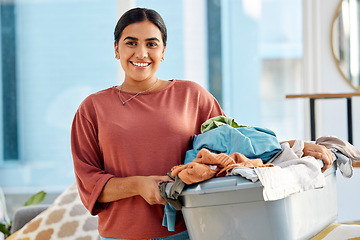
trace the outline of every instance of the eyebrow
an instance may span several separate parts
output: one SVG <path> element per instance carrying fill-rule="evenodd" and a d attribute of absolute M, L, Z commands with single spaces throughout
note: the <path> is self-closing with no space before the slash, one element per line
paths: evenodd
<path fill-rule="evenodd" d="M 145 39 L 145 41 L 156 41 L 160 42 L 160 40 L 158 38 L 154 37 L 150 38 Z M 130 40 L 135 40 L 136 41 L 140 39 L 133 37 L 129 36 L 125 38 L 124 37 L 124 41 L 129 39 Z"/>

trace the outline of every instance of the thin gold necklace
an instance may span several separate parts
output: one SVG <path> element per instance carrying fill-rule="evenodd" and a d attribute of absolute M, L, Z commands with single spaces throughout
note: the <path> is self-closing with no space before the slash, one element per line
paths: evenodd
<path fill-rule="evenodd" d="M 123 85 L 124 84 L 121 84 L 119 92 L 119 98 L 122 103 L 122 105 L 126 105 L 124 104 L 128 102 L 137 96 L 142 93 L 144 93 L 152 89 L 157 83 L 159 79 L 157 79 L 153 85 L 149 88 L 143 91 L 141 91 L 135 94 L 135 95 L 124 101 L 122 100 L 121 96 L 121 92 Z"/>

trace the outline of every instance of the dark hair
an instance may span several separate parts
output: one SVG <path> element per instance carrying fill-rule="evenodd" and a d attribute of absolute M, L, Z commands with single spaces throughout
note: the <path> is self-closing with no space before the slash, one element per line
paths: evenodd
<path fill-rule="evenodd" d="M 167 36 L 167 30 L 164 22 L 162 18 L 159 13 L 158 14 L 155 10 L 143 8 L 133 8 L 124 13 L 118 21 L 114 32 L 114 37 L 116 44 L 117 44 L 120 39 L 122 33 L 125 28 L 129 25 L 133 23 L 145 21 L 147 20 L 151 22 L 156 25 L 159 29 L 161 33 L 164 46 L 166 46 Z"/>

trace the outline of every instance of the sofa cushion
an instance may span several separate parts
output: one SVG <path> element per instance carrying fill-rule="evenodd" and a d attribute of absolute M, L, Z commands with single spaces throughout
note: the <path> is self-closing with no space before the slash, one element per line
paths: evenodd
<path fill-rule="evenodd" d="M 91 215 L 81 202 L 77 189 L 76 183 L 73 183 L 70 187 L 63 192 L 53 203 L 50 207 L 38 215 L 18 231 L 11 235 L 7 240 L 34 240 L 38 239 L 45 240 L 60 239 L 87 240 L 96 240 L 100 239 L 97 229 L 97 217 Z"/>
<path fill-rule="evenodd" d="M 17 231 L 23 227 L 26 224 L 31 221 L 31 220 L 42 212 L 46 210 L 50 205 L 51 204 L 41 204 L 39 205 L 23 206 L 16 210 L 14 214 L 12 223 L 11 228 L 11 233 L 13 233 Z"/>

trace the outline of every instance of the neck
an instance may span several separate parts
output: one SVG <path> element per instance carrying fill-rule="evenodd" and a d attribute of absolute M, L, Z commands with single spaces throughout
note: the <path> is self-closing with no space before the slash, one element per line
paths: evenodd
<path fill-rule="evenodd" d="M 148 80 L 140 82 L 130 82 L 125 80 L 121 85 L 120 88 L 122 90 L 130 92 L 138 92 L 149 91 L 153 90 L 156 86 L 159 80 L 160 79 L 155 78 L 155 79 Z"/>

